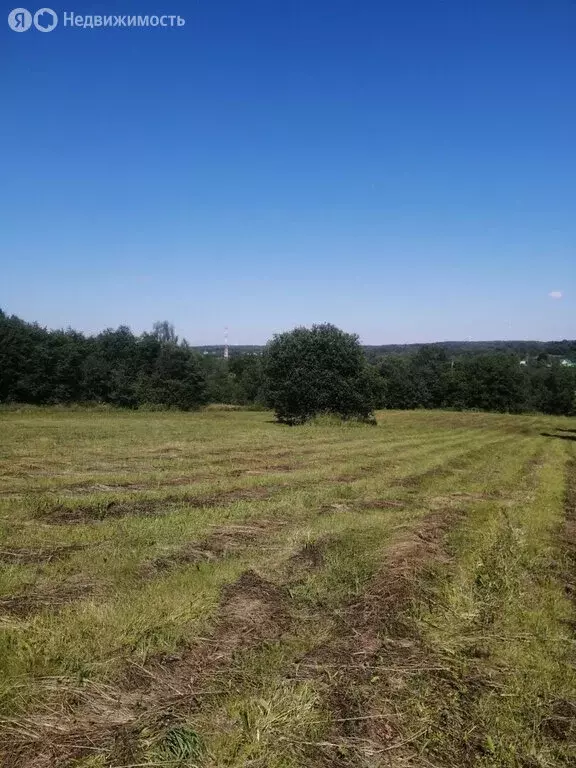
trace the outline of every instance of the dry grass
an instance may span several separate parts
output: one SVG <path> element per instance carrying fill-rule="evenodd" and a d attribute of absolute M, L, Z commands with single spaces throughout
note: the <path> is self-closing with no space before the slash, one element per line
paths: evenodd
<path fill-rule="evenodd" d="M 574 442 L 541 435 L 570 435 L 575 425 L 567 419 L 425 412 L 380 414 L 378 428 L 319 424 L 298 428 L 278 427 L 266 413 L 214 409 L 200 414 L 36 411 L 1 412 L 0 495 L 0 622 L 2 757 L 4 766 L 100 768 L 142 765 L 283 768 L 410 766 L 494 766 L 532 768 L 574 764 L 576 677 L 574 673 Z"/>

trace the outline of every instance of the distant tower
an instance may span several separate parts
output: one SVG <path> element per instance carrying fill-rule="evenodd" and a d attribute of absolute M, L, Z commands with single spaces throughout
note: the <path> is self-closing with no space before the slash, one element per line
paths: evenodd
<path fill-rule="evenodd" d="M 224 351 L 223 355 L 226 360 L 229 358 L 228 339 L 228 327 L 225 327 L 224 332 Z"/>

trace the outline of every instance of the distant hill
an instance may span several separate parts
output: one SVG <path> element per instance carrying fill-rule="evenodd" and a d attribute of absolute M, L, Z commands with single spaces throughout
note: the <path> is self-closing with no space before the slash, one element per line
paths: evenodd
<path fill-rule="evenodd" d="M 388 355 L 396 355 L 400 356 L 413 354 L 423 347 L 432 346 L 440 346 L 453 355 L 458 355 L 470 353 L 482 353 L 498 351 L 517 354 L 523 357 L 542 354 L 576 358 L 576 340 L 549 341 L 503 340 L 488 340 L 486 341 L 448 341 L 431 344 L 404 344 L 364 345 L 363 348 L 370 359 Z M 235 357 L 243 355 L 261 355 L 265 345 L 238 345 L 229 347 L 229 357 Z M 223 357 L 224 345 L 207 345 L 194 347 L 199 353 Z"/>

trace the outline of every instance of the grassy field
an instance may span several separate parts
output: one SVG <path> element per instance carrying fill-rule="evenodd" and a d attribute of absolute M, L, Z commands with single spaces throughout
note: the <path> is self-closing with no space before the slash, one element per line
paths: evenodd
<path fill-rule="evenodd" d="M 490 766 L 529 768 L 576 765 L 576 610 L 576 419 L 431 412 L 380 413 L 378 427 L 319 425 L 292 428 L 276 425 L 268 413 L 211 411 L 195 414 L 32 411 L 0 412 L 0 763 L 7 768 L 168 766 L 285 768 L 411 766 L 425 767 Z"/>

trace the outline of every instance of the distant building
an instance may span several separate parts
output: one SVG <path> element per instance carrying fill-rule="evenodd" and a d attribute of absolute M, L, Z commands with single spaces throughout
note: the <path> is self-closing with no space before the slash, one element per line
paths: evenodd
<path fill-rule="evenodd" d="M 554 355 L 550 355 L 547 357 L 553 361 L 546 363 L 546 367 L 550 368 L 554 362 L 559 365 L 565 367 L 576 367 L 576 361 L 566 358 L 560 358 L 560 356 Z M 528 359 L 523 359 L 519 361 L 520 366 L 525 366 L 529 363 Z"/>

